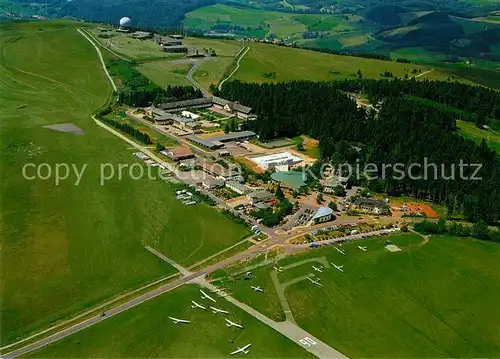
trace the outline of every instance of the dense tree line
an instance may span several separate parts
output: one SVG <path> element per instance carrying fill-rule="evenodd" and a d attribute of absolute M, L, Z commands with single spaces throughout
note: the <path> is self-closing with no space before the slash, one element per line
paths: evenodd
<path fill-rule="evenodd" d="M 448 106 L 456 108 L 476 114 L 479 116 L 489 116 L 493 118 L 500 119 L 500 92 L 487 88 L 479 86 L 473 86 L 457 82 L 451 82 L 409 79 L 411 80 L 399 79 L 390 79 L 379 80 L 369 79 L 356 79 L 334 82 L 335 87 L 342 90 L 352 92 L 362 92 L 368 95 L 370 101 L 373 103 L 388 97 L 398 97 L 402 94 L 419 97 L 432 100 Z"/>
<path fill-rule="evenodd" d="M 105 122 L 106 124 L 110 125 L 127 134 L 128 134 L 136 139 L 140 142 L 147 145 L 152 144 L 152 141 L 149 135 L 140 131 L 134 127 L 126 123 L 119 122 L 114 120 L 103 117 L 101 117 L 101 121 Z"/>
<path fill-rule="evenodd" d="M 334 164 L 349 163 L 362 169 L 367 162 L 377 165 L 376 171 L 368 178 L 362 176 L 356 180 L 367 184 L 371 190 L 396 195 L 409 195 L 446 204 L 450 210 L 464 213 L 468 220 L 475 221 L 482 219 L 490 223 L 496 222 L 500 215 L 500 165 L 496 153 L 489 149 L 484 141 L 479 145 L 456 134 L 455 113 L 446 107 L 427 106 L 423 102 L 410 100 L 404 93 L 431 95 L 431 89 L 435 89 L 436 100 L 456 104 L 461 101 L 452 101 L 452 94 L 469 97 L 464 99 L 459 107 L 470 110 L 477 106 L 490 113 L 495 104 L 490 100 L 497 94 L 481 87 L 464 88 L 459 84 L 422 82 L 422 89 L 418 90 L 418 81 L 407 81 L 412 91 L 383 90 L 379 93 L 371 93 L 381 101 L 380 112 L 367 112 L 357 108 L 356 103 L 338 89 L 354 90 L 354 86 L 350 87 L 350 82 L 315 82 L 301 81 L 272 84 L 251 84 L 234 81 L 224 84 L 220 92 L 223 97 L 252 107 L 259 118 L 246 124 L 257 132 L 262 140 L 306 134 L 320 140 L 320 162 L 330 162 Z M 402 179 L 394 167 L 383 168 L 382 164 L 394 164 L 401 163 L 406 173 Z M 480 97 L 474 90 L 483 95 L 488 106 L 479 104 L 472 100 Z M 459 164 L 481 164 L 479 172 L 475 174 L 476 167 Z M 397 87 L 404 88 L 405 84 L 398 80 L 393 82 Z M 391 81 L 381 80 L 381 84 L 390 87 Z M 411 167 L 411 177 L 407 173 L 414 162 L 420 165 Z M 470 180 L 474 174 L 482 180 Z M 364 81 L 352 81 L 359 86 Z M 454 180 L 448 179 L 454 171 Z"/>
<path fill-rule="evenodd" d="M 154 103 L 173 101 L 178 101 L 203 97 L 201 91 L 191 86 L 169 86 L 165 89 L 158 86 L 138 71 L 135 67 L 136 63 L 126 61 L 119 59 L 114 59 L 107 62 L 106 66 L 111 76 L 121 82 L 123 86 L 118 91 L 119 102 L 132 106 L 144 107 Z"/>
<path fill-rule="evenodd" d="M 472 236 L 482 240 L 491 240 L 496 242 L 500 242 L 500 232 L 497 230 L 490 230 L 486 224 L 486 223 L 480 220 L 472 226 L 466 225 L 460 223 L 454 222 L 447 224 L 445 220 L 441 218 L 437 223 L 428 221 L 417 222 L 413 227 L 415 231 L 426 235 L 433 234 L 441 234 L 448 233 L 454 236 L 465 237 Z"/>

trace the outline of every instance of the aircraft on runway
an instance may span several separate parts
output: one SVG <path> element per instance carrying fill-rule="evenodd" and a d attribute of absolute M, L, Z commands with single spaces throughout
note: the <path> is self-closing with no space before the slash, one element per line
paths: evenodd
<path fill-rule="evenodd" d="M 213 314 L 217 314 L 220 313 L 225 314 L 229 314 L 229 312 L 224 310 L 220 309 L 210 306 L 210 307 L 212 310 Z"/>
<path fill-rule="evenodd" d="M 194 303 L 190 306 L 194 309 L 199 308 L 205 310 L 206 310 L 206 307 L 203 306 L 194 301 L 191 302 Z"/>
<path fill-rule="evenodd" d="M 319 283 L 319 279 L 316 280 L 310 277 L 307 277 L 312 283 L 318 286 L 321 286 L 322 288 L 322 285 L 323 284 Z"/>
<path fill-rule="evenodd" d="M 278 272 L 283 272 L 283 268 L 282 267 L 278 267 L 274 266 L 273 268 Z"/>
<path fill-rule="evenodd" d="M 365 252 L 367 251 L 367 247 L 365 246 L 358 246 L 359 249 Z"/>
<path fill-rule="evenodd" d="M 187 324 L 191 322 L 189 320 L 185 320 L 172 317 L 169 317 L 173 322 L 175 324 L 176 324 L 182 323 Z"/>
<path fill-rule="evenodd" d="M 345 252 L 345 251 L 340 249 L 336 247 L 334 247 L 337 251 L 338 252 L 342 254 L 343 255 L 347 254 Z"/>
<path fill-rule="evenodd" d="M 215 303 L 216 301 L 202 290 L 200 288 L 200 291 L 202 295 L 202 297 L 200 298 L 204 299 L 208 299 Z"/>
<path fill-rule="evenodd" d="M 251 286 L 251 290 L 252 289 L 256 292 L 263 292 L 262 288 L 260 286 L 254 287 L 256 286 Z"/>
<path fill-rule="evenodd" d="M 235 323 L 227 319 L 224 320 L 227 322 L 226 325 L 227 327 L 231 327 L 233 326 L 237 327 L 241 329 L 243 329 L 242 325 Z"/>
<path fill-rule="evenodd" d="M 322 267 L 315 267 L 313 264 L 312 268 L 316 271 L 322 273 Z"/>
<path fill-rule="evenodd" d="M 337 265 L 332 262 L 330 262 L 336 269 L 342 272 L 344 272 L 343 267 L 343 265 L 337 266 L 339 265 Z"/>
<path fill-rule="evenodd" d="M 250 344 L 247 345 L 241 348 L 239 348 L 236 350 L 230 353 L 230 355 L 234 355 L 240 353 L 248 354 L 249 352 L 249 350 L 246 350 L 252 345 Z"/>

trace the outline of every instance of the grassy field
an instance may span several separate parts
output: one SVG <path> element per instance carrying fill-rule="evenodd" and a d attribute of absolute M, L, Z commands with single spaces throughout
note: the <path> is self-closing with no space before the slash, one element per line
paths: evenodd
<path fill-rule="evenodd" d="M 328 31 L 333 29 L 343 22 L 342 18 L 332 15 L 309 14 L 305 15 L 300 15 L 293 13 L 277 12 L 245 8 L 239 8 L 221 4 L 217 4 L 196 9 L 187 14 L 183 24 L 188 28 L 206 31 L 215 29 L 221 32 L 225 31 L 216 27 L 223 25 L 241 27 L 232 30 L 234 33 L 242 35 L 263 37 L 267 35 L 273 34 L 279 37 L 283 37 L 287 36 L 301 39 L 304 32 L 309 31 Z"/>
<path fill-rule="evenodd" d="M 368 78 L 380 78 L 383 71 L 390 71 L 396 76 L 402 77 L 407 73 L 405 70 L 419 69 L 423 72 L 431 69 L 420 65 L 408 64 L 355 57 L 351 57 L 314 52 L 305 50 L 282 47 L 259 43 L 252 43 L 249 51 L 241 61 L 239 70 L 234 74 L 236 79 L 249 82 L 262 82 L 296 80 L 302 79 L 317 80 L 341 79 L 355 77 L 359 68 L 364 76 Z M 264 73 L 276 72 L 275 79 L 264 78 Z M 433 76 L 439 76 L 440 72 L 436 70 Z M 442 79 L 447 79 L 446 75 L 442 74 Z"/>
<path fill-rule="evenodd" d="M 208 89 L 212 83 L 217 84 L 222 78 L 227 68 L 232 64 L 234 59 L 230 57 L 219 57 L 205 62 L 200 65 L 193 74 L 193 78 L 201 85 L 206 89 Z"/>
<path fill-rule="evenodd" d="M 457 126 L 459 129 L 460 134 L 466 138 L 471 139 L 479 143 L 481 142 L 484 137 L 489 147 L 495 151 L 500 154 L 500 133 L 491 129 L 486 130 L 482 130 L 476 127 L 474 123 L 462 121 L 457 120 Z"/>
<path fill-rule="evenodd" d="M 178 85 L 192 85 L 185 77 L 189 70 L 195 63 L 194 61 L 203 61 L 193 74 L 193 78 L 207 90 L 212 83 L 218 84 L 226 70 L 232 63 L 236 55 L 245 44 L 237 41 L 194 38 L 186 38 L 182 41 L 186 45 L 201 52 L 205 49 L 209 50 L 214 49 L 217 55 L 216 57 L 208 57 L 203 60 L 195 60 L 191 62 L 184 60 L 164 60 L 150 61 L 139 64 L 137 68 L 140 72 L 149 78 L 159 86 Z"/>
<path fill-rule="evenodd" d="M 183 41 L 184 44 L 191 47 L 197 48 L 201 50 L 204 48 L 209 49 L 215 49 L 217 56 L 228 57 L 235 57 L 239 50 L 244 46 L 243 42 L 231 40 L 208 39 L 202 38 L 185 38 Z"/>
<path fill-rule="evenodd" d="M 119 164 L 131 165 L 137 161 L 124 142 L 96 126 L 90 115 L 107 101 L 110 89 L 94 49 L 76 30 L 78 24 L 67 22 L 30 22 L 26 23 L 7 23 L 0 26 L 1 58 L 0 79 L 2 83 L 1 106 L 2 141 L 0 145 L 2 184 L 1 245 L 2 275 L 2 322 L 1 341 L 5 344 L 100 302 L 174 272 L 172 268 L 142 248 L 147 243 L 183 264 L 191 264 L 236 243 L 246 234 L 246 230 L 205 205 L 184 206 L 175 199 L 170 185 L 158 180 L 133 180 L 125 169 L 122 180 L 116 178 L 100 186 L 100 165 L 108 163 L 116 169 Z M 87 165 L 79 184 L 73 171 L 68 179 L 56 186 L 53 176 L 47 180 L 25 180 L 21 174 L 24 163 L 47 163 L 53 170 L 56 163 L 74 164 L 78 170 Z M 86 131 L 83 135 L 52 131 L 41 126 L 71 123 Z"/>
<path fill-rule="evenodd" d="M 230 352 L 251 342 L 249 358 L 310 358 L 310 354 L 277 332 L 258 321 L 243 311 L 222 299 L 217 299 L 217 307 L 230 311 L 229 319 L 237 323 L 241 323 L 245 329 L 227 328 L 223 316 L 216 316 L 209 311 L 194 310 L 189 306 L 192 299 L 202 302 L 196 286 L 185 286 L 123 313 L 38 351 L 31 353 L 30 358 L 71 358 L 77 353 L 79 358 L 107 358 L 130 357 L 153 358 L 217 358 L 228 357 Z M 168 316 L 191 320 L 191 324 L 174 325 Z"/>
<path fill-rule="evenodd" d="M 157 61 L 145 62 L 136 67 L 140 72 L 159 86 L 164 87 L 171 85 L 191 85 L 185 76 L 188 72 L 192 65 L 187 63 L 181 62 L 181 63 L 174 61 L 159 60 Z"/>
<path fill-rule="evenodd" d="M 398 58 L 405 58 L 416 63 L 428 63 L 444 61 L 446 57 L 445 55 L 434 53 L 427 50 L 421 47 L 409 47 L 405 48 L 401 48 L 396 50 L 391 51 L 391 57 L 394 61 Z"/>
<path fill-rule="evenodd" d="M 457 238 L 446 236 L 431 237 L 427 244 L 419 235 L 407 234 L 344 244 L 345 256 L 330 248 L 318 249 L 299 256 L 287 258 L 278 263 L 283 266 L 304 259 L 325 256 L 328 261 L 344 266 L 344 274 L 332 268 L 319 273 L 313 271 L 309 262 L 278 274 L 281 282 L 310 273 L 317 275 L 321 280 L 323 287 L 318 287 L 307 281 L 302 281 L 287 288 L 286 294 L 296 321 L 305 329 L 350 357 L 496 357 L 500 350 L 500 335 L 496 324 L 500 319 L 500 313 L 497 309 L 497 299 L 500 294 L 500 245 L 493 243 L 483 242 L 468 238 Z M 250 306 L 268 308 L 272 312 L 277 312 L 277 306 L 265 303 L 276 303 L 277 299 L 267 292 L 273 290 L 268 279 L 272 266 L 252 271 L 256 278 L 249 281 L 235 281 L 231 288 L 236 296 L 246 299 Z M 383 248 L 387 238 L 403 249 L 400 253 L 390 253 Z M 252 295 L 249 285 L 262 285 L 266 296 Z M 361 252 L 356 245 L 367 245 L 368 252 Z"/>
<path fill-rule="evenodd" d="M 112 30 L 104 34 L 112 35 L 112 38 L 99 38 L 100 32 L 94 27 L 90 27 L 89 31 L 104 47 L 116 52 L 130 59 L 134 60 L 163 59 L 173 59 L 181 57 L 183 55 L 175 54 L 169 54 L 162 52 L 160 46 L 149 40 L 140 40 L 133 38 L 128 34 L 119 33 Z"/>

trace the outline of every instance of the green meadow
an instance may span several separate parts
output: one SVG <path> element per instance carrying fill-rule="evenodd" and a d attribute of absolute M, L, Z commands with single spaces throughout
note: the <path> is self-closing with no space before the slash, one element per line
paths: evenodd
<path fill-rule="evenodd" d="M 308 14 L 301 15 L 294 13 L 278 12 L 246 8 L 242 8 L 220 4 L 216 4 L 199 8 L 192 11 L 187 14 L 183 23 L 187 28 L 206 31 L 215 29 L 221 32 L 226 32 L 216 27 L 224 25 L 231 26 L 239 26 L 232 32 L 243 35 L 263 37 L 267 35 L 273 34 L 279 37 L 283 37 L 287 36 L 302 39 L 301 34 L 307 31 L 328 31 L 333 29 L 341 23 L 343 19 L 334 15 Z"/>
<path fill-rule="evenodd" d="M 175 199 L 172 187 L 161 180 L 133 179 L 125 166 L 121 180 L 118 176 L 118 165 L 129 166 L 139 162 L 127 144 L 96 125 L 90 115 L 107 101 L 111 91 L 94 48 L 77 30 L 80 23 L 53 21 L 49 22 L 5 23 L 0 25 L 1 66 L 0 77 L 2 89 L 0 95 L 2 140 L 0 146 L 2 182 L 1 191 L 2 210 L 0 219 L 1 257 L 3 273 L 1 285 L 2 299 L 1 340 L 5 345 L 97 304 L 175 272 L 171 267 L 147 251 L 143 246 L 149 244 L 169 257 L 186 265 L 190 265 L 239 241 L 247 234 L 247 230 L 206 205 L 185 206 Z M 44 163 L 54 171 L 56 163 L 66 163 L 80 170 L 86 166 L 78 184 L 74 171 L 57 185 L 53 178 L 29 180 L 22 176 L 23 166 L 29 162 L 36 166 Z M 84 131 L 83 135 L 46 129 L 43 125 L 72 124 Z M 115 177 L 101 185 L 101 165 L 115 169 Z M 32 176 L 35 168 L 29 167 L 27 175 Z"/>
<path fill-rule="evenodd" d="M 231 304 L 219 298 L 216 306 L 230 312 L 229 319 L 242 325 L 244 329 L 226 327 L 224 317 L 215 315 L 209 310 L 191 309 L 191 300 L 195 300 L 204 305 L 208 305 L 200 299 L 198 287 L 188 285 L 149 301 L 85 330 L 81 331 L 31 354 L 27 357 L 36 358 L 65 358 L 74 357 L 76 352 L 79 358 L 107 358 L 130 357 L 155 358 L 227 358 L 232 351 L 251 343 L 249 358 L 308 358 L 312 356 L 298 345 Z M 169 316 L 190 320 L 190 324 L 173 324 Z"/>
<path fill-rule="evenodd" d="M 402 77 L 406 74 L 411 75 L 411 70 L 416 69 L 424 72 L 432 69 L 426 66 L 363 58 L 335 55 L 287 47 L 283 47 L 260 43 L 252 43 L 248 52 L 240 63 L 240 67 L 234 77 L 242 81 L 253 82 L 261 82 L 299 80 L 310 80 L 319 81 L 349 78 L 355 78 L 358 70 L 361 70 L 363 76 L 367 78 L 381 78 L 381 74 L 386 71 L 392 72 L 395 76 Z M 447 75 L 436 70 L 432 75 L 446 80 Z M 273 79 L 265 77 L 266 73 L 276 73 Z M 428 78 L 424 74 L 421 79 Z"/>
<path fill-rule="evenodd" d="M 500 313 L 497 309 L 500 292 L 500 246 L 496 243 L 446 236 L 432 236 L 427 243 L 417 234 L 403 234 L 344 244 L 345 256 L 330 247 L 309 251 L 304 254 L 283 259 L 277 264 L 284 266 L 310 258 L 325 257 L 330 262 L 343 266 L 343 273 L 333 268 L 325 268 L 321 274 L 312 270 L 312 263 L 306 263 L 278 274 L 282 283 L 302 275 L 313 274 L 319 278 L 323 287 L 318 287 L 306 280 L 290 285 L 285 293 L 295 319 L 301 327 L 350 357 L 496 357 L 500 351 L 500 335 L 497 324 L 500 319 Z M 272 265 L 252 271 L 255 277 L 249 281 L 238 279 L 224 284 L 233 291 L 235 296 L 255 308 L 262 308 L 270 315 L 279 316 L 279 303 L 269 278 L 273 270 Z M 384 246 L 388 239 L 403 250 L 393 253 L 386 251 Z M 265 293 L 253 293 L 249 285 L 261 285 Z M 358 245 L 367 246 L 367 253 L 357 249 Z"/>
<path fill-rule="evenodd" d="M 479 143 L 484 139 L 490 148 L 494 150 L 500 154 L 500 132 L 490 129 L 480 129 L 476 127 L 474 123 L 457 120 L 457 126 L 461 135 L 466 138 L 471 139 Z"/>
<path fill-rule="evenodd" d="M 137 70 L 161 87 L 166 87 L 169 85 L 181 85 L 186 86 L 191 84 L 185 77 L 192 65 L 193 64 L 188 63 L 173 61 L 158 60 L 143 63 L 136 66 Z"/>

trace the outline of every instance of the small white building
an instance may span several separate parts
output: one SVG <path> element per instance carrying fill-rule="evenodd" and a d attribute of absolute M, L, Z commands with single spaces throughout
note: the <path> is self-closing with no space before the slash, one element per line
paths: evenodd
<path fill-rule="evenodd" d="M 193 120 L 196 120 L 200 118 L 200 115 L 198 115 L 189 111 L 184 110 L 184 111 L 181 112 L 181 115 L 184 117 L 189 118 Z"/>
<path fill-rule="evenodd" d="M 294 155 L 287 151 L 276 153 L 264 156 L 251 158 L 249 159 L 254 162 L 260 167 L 265 170 L 273 170 L 281 168 L 287 168 L 303 161 L 300 157 Z"/>

